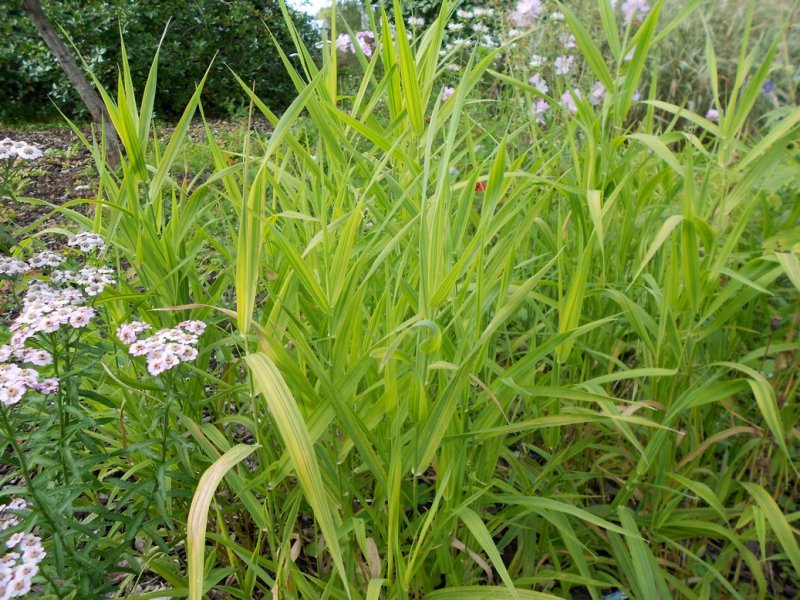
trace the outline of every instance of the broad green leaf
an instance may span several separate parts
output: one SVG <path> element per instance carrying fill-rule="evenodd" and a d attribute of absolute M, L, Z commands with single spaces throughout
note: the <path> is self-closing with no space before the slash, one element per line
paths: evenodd
<path fill-rule="evenodd" d="M 293 397 L 277 367 L 264 353 L 258 352 L 247 356 L 246 361 L 252 375 L 255 388 L 265 399 L 273 419 L 283 440 L 299 483 L 319 525 L 338 573 L 349 596 L 349 585 L 337 534 L 337 515 L 330 505 L 309 431 Z"/>
<path fill-rule="evenodd" d="M 227 472 L 259 447 L 240 444 L 230 449 L 213 463 L 204 473 L 200 479 L 189 510 L 187 526 L 187 553 L 189 596 L 190 600 L 200 600 L 205 590 L 204 585 L 204 553 L 207 521 L 209 508 L 217 488 Z"/>

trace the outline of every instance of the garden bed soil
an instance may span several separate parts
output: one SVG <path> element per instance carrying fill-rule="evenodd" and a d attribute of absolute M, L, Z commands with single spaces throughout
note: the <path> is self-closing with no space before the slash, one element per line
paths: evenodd
<path fill-rule="evenodd" d="M 31 162 L 23 170 L 26 182 L 17 199 L 11 206 L 3 206 L 4 217 L 10 220 L 18 227 L 26 227 L 47 216 L 53 210 L 49 206 L 40 204 L 37 200 L 54 205 L 62 205 L 72 200 L 91 198 L 96 194 L 96 188 L 93 181 L 94 165 L 90 152 L 85 148 L 76 134 L 66 127 L 19 131 L 0 128 L 0 140 L 8 137 L 14 140 L 23 140 L 38 147 L 45 155 Z M 84 135 L 90 135 L 89 128 L 83 128 Z"/>

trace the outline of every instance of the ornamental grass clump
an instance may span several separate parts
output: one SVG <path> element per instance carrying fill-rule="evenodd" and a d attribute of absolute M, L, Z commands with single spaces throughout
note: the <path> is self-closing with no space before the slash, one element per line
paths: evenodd
<path fill-rule="evenodd" d="M 79 548 L 96 568 L 91 580 L 120 596 L 153 596 L 135 587 L 135 579 L 152 577 L 178 597 L 415 598 L 448 599 L 605 597 L 765 599 L 797 588 L 800 553 L 795 533 L 798 461 L 797 297 L 800 291 L 796 151 L 800 110 L 787 106 L 754 131 L 747 127 L 770 66 L 743 59 L 717 122 L 664 99 L 646 65 L 700 3 L 666 19 L 664 2 L 595 3 L 589 28 L 569 3 L 514 2 L 522 30 L 491 48 L 478 38 L 493 19 L 511 27 L 511 12 L 488 14 L 446 1 L 425 30 L 367 8 L 370 55 L 350 39 L 357 61 L 347 79 L 340 77 L 340 46 L 327 44 L 320 61 L 302 42 L 281 57 L 298 93 L 284 114 L 276 115 L 241 79 L 242 93 L 272 126 L 268 136 L 246 133 L 237 152 L 224 148 L 200 110 L 210 163 L 196 176 L 181 167 L 189 123 L 199 108 L 200 87 L 167 140 L 153 134 L 156 64 L 139 97 L 125 62 L 116 94 L 101 92 L 126 149 L 118 171 L 108 167 L 99 141 L 92 145 L 99 175 L 98 210 L 89 217 L 63 206 L 61 214 L 105 236 L 107 247 L 86 265 L 42 257 L 32 272 L 27 247 L 7 267 L 19 289 L 35 278 L 56 290 L 75 290 L 95 312 L 83 330 L 36 331 L 13 364 L 49 377 L 63 355 L 47 346 L 51 335 L 86 339 L 53 399 L 28 388 L 23 400 L 0 411 L 15 418 L 15 469 L 28 473 L 26 494 L 62 494 L 52 501 L 34 502 L 53 582 L 92 597 L 81 569 L 57 569 L 56 546 Z M 64 507 L 76 506 L 81 527 L 65 528 Z M 472 44 L 446 49 L 455 35 L 468 30 Z M 101 258 L 121 271 L 80 273 L 83 266 L 102 269 Z M 458 83 L 448 67 L 463 52 Z M 558 45 L 536 48 L 537 35 Z M 60 396 L 72 402 L 58 414 Z"/>

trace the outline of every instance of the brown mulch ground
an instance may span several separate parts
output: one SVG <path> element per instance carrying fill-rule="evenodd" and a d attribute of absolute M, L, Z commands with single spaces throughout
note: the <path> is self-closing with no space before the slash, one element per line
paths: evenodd
<path fill-rule="evenodd" d="M 37 129 L 13 130 L 0 124 L 0 139 L 8 137 L 14 140 L 22 140 L 37 146 L 44 152 L 44 156 L 26 165 L 26 185 L 12 206 L 0 206 L 0 222 L 5 219 L 14 223 L 18 227 L 26 227 L 49 214 L 53 209 L 25 200 L 35 198 L 58 206 L 72 200 L 94 199 L 96 193 L 96 172 L 93 158 L 75 133 L 68 126 Z M 221 145 L 225 147 L 224 140 L 225 134 L 242 126 L 241 121 L 221 120 L 209 120 L 209 126 Z M 205 130 L 202 122 L 194 121 L 189 128 L 186 139 L 197 142 L 205 139 Z M 271 130 L 270 124 L 261 117 L 256 117 L 251 124 L 251 131 L 263 135 Z M 171 125 L 161 125 L 157 129 L 160 140 L 166 142 L 174 129 Z M 83 135 L 92 140 L 91 127 L 87 125 L 80 128 Z M 88 205 L 77 208 L 83 212 Z M 235 151 L 241 148 L 230 148 Z"/>
<path fill-rule="evenodd" d="M 23 140 L 36 146 L 44 152 L 44 156 L 29 163 L 24 169 L 26 183 L 17 200 L 3 206 L 4 217 L 12 221 L 19 227 L 25 227 L 48 215 L 53 210 L 47 206 L 38 205 L 24 200 L 31 198 L 58 205 L 73 200 L 90 198 L 94 197 L 96 190 L 93 182 L 94 164 L 90 153 L 71 129 L 64 127 L 25 131 L 16 131 L 0 128 L 0 139 L 8 137 L 14 140 Z M 90 135 L 88 129 L 83 132 Z"/>

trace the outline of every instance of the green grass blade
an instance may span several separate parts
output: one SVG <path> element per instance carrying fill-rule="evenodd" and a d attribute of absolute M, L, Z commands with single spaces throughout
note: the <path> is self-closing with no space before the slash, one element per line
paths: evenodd
<path fill-rule="evenodd" d="M 220 457 L 205 471 L 201 477 L 194 495 L 188 515 L 187 532 L 187 552 L 189 595 L 189 600 L 201 600 L 204 592 L 204 554 L 206 527 L 210 505 L 213 499 L 214 493 L 227 472 L 259 447 L 240 444 L 231 448 Z"/>
<path fill-rule="evenodd" d="M 309 431 L 295 401 L 282 376 L 273 362 L 266 354 L 258 352 L 247 356 L 246 361 L 253 377 L 255 389 L 264 397 L 281 436 L 298 480 L 319 524 L 335 566 L 349 596 L 349 585 L 337 534 L 336 515 L 329 502 Z"/>

